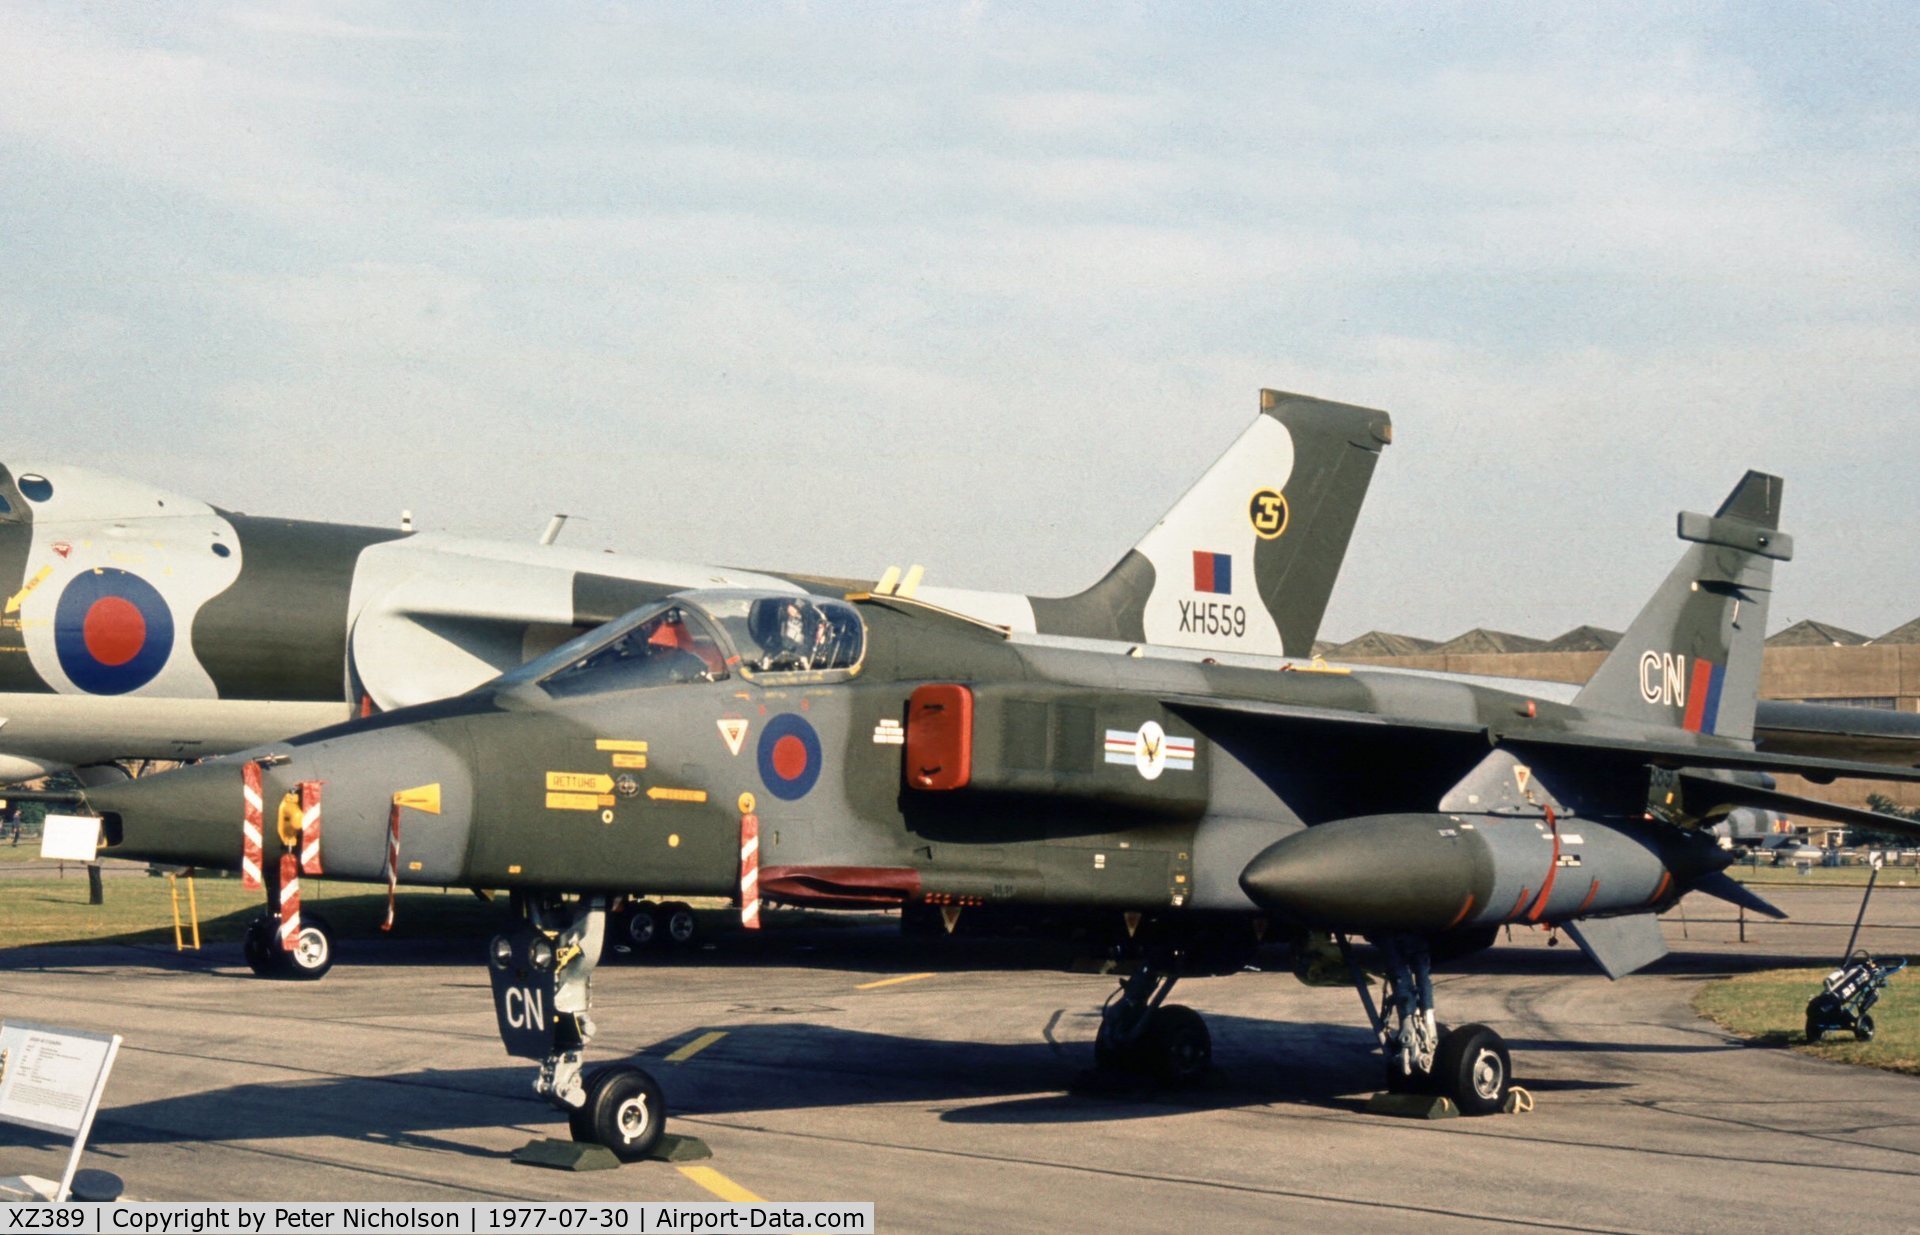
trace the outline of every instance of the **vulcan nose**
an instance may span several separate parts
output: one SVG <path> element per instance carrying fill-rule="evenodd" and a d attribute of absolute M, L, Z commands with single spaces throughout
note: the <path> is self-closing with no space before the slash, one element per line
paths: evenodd
<path fill-rule="evenodd" d="M 1278 841 L 1257 855 L 1239 876 L 1242 887 L 1255 902 L 1303 925 L 1360 932 L 1384 930 L 1427 931 L 1447 929 L 1462 917 L 1476 889 L 1486 881 L 1477 874 L 1478 839 L 1439 816 L 1381 816 L 1336 821 L 1316 826 Z"/>
<path fill-rule="evenodd" d="M 241 843 L 241 779 L 239 762 L 221 760 L 86 790 L 86 800 L 101 816 L 109 854 L 184 865 L 232 865 L 238 861 Z"/>

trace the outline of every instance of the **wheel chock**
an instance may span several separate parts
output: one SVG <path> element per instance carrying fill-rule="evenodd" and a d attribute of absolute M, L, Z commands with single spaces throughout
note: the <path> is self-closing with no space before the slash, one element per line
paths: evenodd
<path fill-rule="evenodd" d="M 617 1169 L 621 1164 L 613 1152 L 603 1145 L 540 1137 L 511 1154 L 511 1161 L 520 1164 L 569 1171 L 589 1171 Z"/>
<path fill-rule="evenodd" d="M 1502 1112 L 1509 1115 L 1531 1113 L 1535 1108 L 1535 1101 L 1531 1092 L 1522 1087 L 1515 1085 L 1510 1087 L 1502 1103 Z"/>
<path fill-rule="evenodd" d="M 701 1138 L 670 1133 L 663 1133 L 652 1152 L 648 1154 L 648 1160 L 674 1163 L 704 1160 L 713 1157 L 711 1149 Z"/>
<path fill-rule="evenodd" d="M 1370 1097 L 1365 1109 L 1369 1113 L 1415 1119 L 1432 1120 L 1453 1118 L 1459 1115 L 1458 1106 L 1449 1098 L 1442 1095 L 1379 1092 Z"/>

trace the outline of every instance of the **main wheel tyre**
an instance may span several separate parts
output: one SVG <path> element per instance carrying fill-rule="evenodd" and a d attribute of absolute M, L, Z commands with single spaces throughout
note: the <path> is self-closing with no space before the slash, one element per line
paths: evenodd
<path fill-rule="evenodd" d="M 250 921 L 243 936 L 243 955 L 249 968 L 257 977 L 274 977 L 279 955 L 274 939 L 277 922 L 272 916 L 263 915 Z"/>
<path fill-rule="evenodd" d="M 1146 1046 L 1146 1030 L 1127 1040 L 1121 1040 L 1113 1020 L 1104 1014 L 1094 1042 L 1095 1069 L 1103 1073 L 1130 1074 L 1144 1071 L 1143 1064 Z"/>
<path fill-rule="evenodd" d="M 623 1161 L 638 1161 L 652 1152 L 664 1131 L 666 1119 L 665 1097 L 655 1078 L 639 1068 L 620 1066 L 597 1071 L 587 1082 L 586 1104 L 582 1110 L 568 1115 L 574 1140 L 602 1144 Z"/>
<path fill-rule="evenodd" d="M 690 946 L 698 936 L 698 922 L 691 908 L 685 904 L 676 902 L 662 905 L 657 913 L 657 928 L 660 935 L 675 948 Z"/>
<path fill-rule="evenodd" d="M 636 954 L 660 942 L 660 921 L 655 914 L 659 914 L 660 907 L 651 901 L 642 901 L 627 911 L 626 918 L 626 941 L 633 944 Z"/>
<path fill-rule="evenodd" d="M 279 953 L 276 960 L 280 972 L 295 980 L 310 981 L 317 980 L 330 971 L 334 961 L 331 925 L 320 915 L 310 913 L 301 915 L 301 930 L 288 949 Z"/>
<path fill-rule="evenodd" d="M 1854 1031 L 1856 1039 L 1860 1041 L 1872 1041 L 1875 1031 L 1875 1025 L 1873 1017 L 1868 1013 L 1864 1013 L 1859 1016 Z"/>
<path fill-rule="evenodd" d="M 1202 1016 L 1185 1005 L 1164 1005 L 1152 1012 L 1143 1043 L 1152 1073 L 1162 1083 L 1170 1085 L 1190 1085 L 1196 1083 L 1206 1075 L 1211 1065 L 1211 1044 L 1210 1033 Z"/>
<path fill-rule="evenodd" d="M 1507 1046 L 1498 1034 L 1487 1026 L 1471 1024 L 1449 1032 L 1441 1038 L 1435 1057 L 1434 1075 L 1438 1091 L 1453 1099 L 1463 1114 L 1473 1115 L 1492 1114 L 1502 1109 L 1511 1081 L 1511 1060 Z"/>

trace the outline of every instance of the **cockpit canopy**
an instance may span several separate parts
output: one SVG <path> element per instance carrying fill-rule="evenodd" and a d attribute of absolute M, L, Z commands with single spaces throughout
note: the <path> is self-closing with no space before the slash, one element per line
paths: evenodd
<path fill-rule="evenodd" d="M 800 593 L 712 590 L 689 592 L 651 603 L 571 640 L 497 680 L 502 687 L 531 683 L 558 697 L 727 678 L 736 672 L 749 679 L 850 671 L 858 667 L 864 651 L 864 623 L 851 604 Z"/>

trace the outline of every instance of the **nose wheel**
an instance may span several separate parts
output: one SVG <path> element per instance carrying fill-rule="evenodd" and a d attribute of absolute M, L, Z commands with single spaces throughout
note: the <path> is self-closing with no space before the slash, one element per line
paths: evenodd
<path fill-rule="evenodd" d="M 646 1071 L 629 1065 L 598 1069 L 585 1080 L 585 1101 L 582 1107 L 567 1111 L 572 1138 L 577 1142 L 603 1145 L 623 1161 L 638 1161 L 648 1156 L 660 1141 L 665 1125 L 665 1099 L 659 1083 Z"/>

